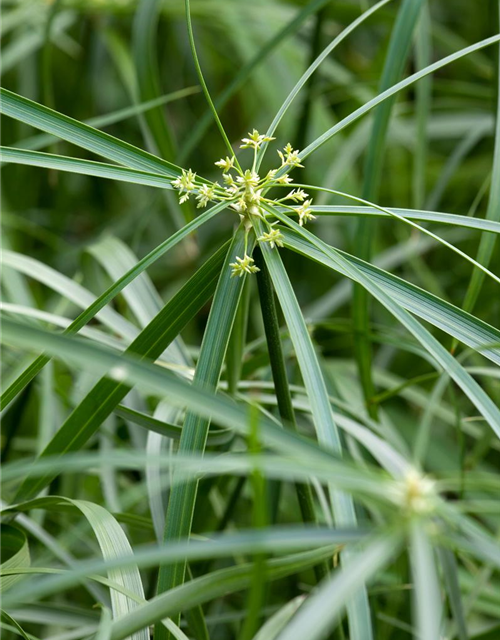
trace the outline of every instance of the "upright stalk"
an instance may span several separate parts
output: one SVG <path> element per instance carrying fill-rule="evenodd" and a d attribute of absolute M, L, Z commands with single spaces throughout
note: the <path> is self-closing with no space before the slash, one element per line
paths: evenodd
<path fill-rule="evenodd" d="M 269 357 L 279 412 L 283 424 L 296 432 L 298 432 L 287 376 L 284 356 L 281 343 L 280 330 L 273 286 L 267 266 L 262 256 L 261 251 L 257 248 L 254 253 L 255 262 L 260 270 L 257 274 L 257 282 Z M 311 486 L 303 483 L 295 483 L 296 491 L 303 522 L 313 523 L 317 522 Z M 328 564 L 324 562 L 314 568 L 317 581 L 322 580 L 328 573 Z"/>
<path fill-rule="evenodd" d="M 203 339 L 193 383 L 206 389 L 216 390 L 219 381 L 226 352 L 244 283 L 244 278 L 231 278 L 230 263 L 243 254 L 247 245 L 247 234 L 242 225 L 234 237 L 223 265 Z M 164 539 L 166 543 L 190 536 L 199 480 L 187 480 L 179 478 L 179 472 L 174 472 L 173 480 L 166 518 Z M 188 412 L 185 419 L 179 446 L 179 453 L 204 452 L 210 421 L 194 413 Z M 183 583 L 185 579 L 186 559 L 180 557 L 176 563 L 160 566 L 157 593 L 160 594 Z M 160 624 L 155 627 L 155 640 L 170 640 L 171 634 Z"/>

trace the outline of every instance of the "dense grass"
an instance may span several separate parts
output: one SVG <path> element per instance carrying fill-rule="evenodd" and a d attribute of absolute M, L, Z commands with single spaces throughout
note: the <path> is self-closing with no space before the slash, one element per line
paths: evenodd
<path fill-rule="evenodd" d="M 500 264 L 497 236 L 500 232 L 499 3 L 495 0 L 381 0 L 131 1 L 20 0 L 3 3 L 2 160 L 2 418 L 1 629 L 4 638 L 133 640 L 315 640 L 494 639 L 500 636 L 499 454 Z"/>

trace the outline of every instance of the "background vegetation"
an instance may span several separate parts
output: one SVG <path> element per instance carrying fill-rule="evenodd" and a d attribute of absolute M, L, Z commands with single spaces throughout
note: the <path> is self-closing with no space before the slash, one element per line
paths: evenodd
<path fill-rule="evenodd" d="M 121 639 L 165 638 L 263 640 L 496 638 L 500 636 L 499 455 L 500 271 L 500 126 L 498 122 L 498 1 L 490 0 L 364 0 L 191 0 L 54 0 L 4 0 L 2 8 L 2 250 L 2 381 L 2 637 Z M 199 63 L 225 132 L 244 169 L 252 159 L 238 141 L 254 128 L 264 134 L 284 103 L 287 107 L 263 162 L 263 173 L 280 164 L 275 148 L 311 149 L 294 180 L 328 190 L 310 190 L 317 218 L 303 229 L 273 206 L 286 247 L 255 249 L 259 274 L 231 279 L 228 264 L 243 253 L 244 234 L 232 209 L 197 209 L 194 198 L 181 206 L 170 184 L 183 167 L 209 180 L 222 180 L 213 163 L 229 153 L 207 102 L 190 41 L 186 8 L 190 11 Z M 384 100 L 369 101 L 414 73 Z M 262 230 L 258 218 L 249 236 L 250 250 Z M 299 81 L 312 63 L 318 70 Z"/>

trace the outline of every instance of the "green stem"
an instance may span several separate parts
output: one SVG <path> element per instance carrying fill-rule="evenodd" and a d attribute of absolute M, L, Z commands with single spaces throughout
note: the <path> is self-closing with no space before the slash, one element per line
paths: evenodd
<path fill-rule="evenodd" d="M 205 96 L 213 115 L 215 121 L 230 155 L 234 155 L 233 149 L 225 131 L 207 87 L 199 61 L 195 44 L 191 18 L 190 0 L 185 0 L 186 16 L 189 39 L 194 62 L 197 74 Z M 238 160 L 235 155 L 235 162 L 237 167 L 241 170 Z"/>
<path fill-rule="evenodd" d="M 223 265 L 203 339 L 193 384 L 208 389 L 216 389 L 219 381 L 231 331 L 238 306 L 245 278 L 231 278 L 231 271 L 229 265 L 242 252 L 245 242 L 245 228 L 240 227 L 234 237 Z M 166 543 L 190 537 L 198 487 L 198 479 L 187 481 L 178 477 L 179 473 L 174 472 L 172 487 L 167 511 L 164 538 Z M 185 419 L 179 446 L 179 453 L 204 452 L 210 421 L 189 411 Z M 160 567 L 158 581 L 157 593 L 160 594 L 183 583 L 185 579 L 186 559 L 181 557 L 177 562 Z M 171 634 L 161 625 L 156 625 L 155 632 L 155 640 L 170 640 Z"/>
<path fill-rule="evenodd" d="M 245 345 L 247 332 L 250 292 L 249 282 L 246 282 L 243 290 L 231 336 L 226 357 L 226 372 L 228 387 L 228 392 L 232 397 L 236 396 L 238 385 L 240 378 Z"/>
<path fill-rule="evenodd" d="M 259 248 L 255 250 L 254 255 L 255 264 L 261 269 L 257 274 L 258 289 L 271 367 L 277 400 L 279 413 L 283 424 L 298 432 L 287 376 L 285 361 L 280 338 L 280 330 L 273 286 L 268 269 Z M 295 483 L 296 491 L 302 518 L 304 522 L 313 523 L 317 521 L 314 508 L 313 493 L 310 485 L 301 483 Z M 326 562 L 315 567 L 315 574 L 318 582 L 328 574 L 328 566 Z"/>
<path fill-rule="evenodd" d="M 239 635 L 239 640 L 251 640 L 258 628 L 267 593 L 266 582 L 266 554 L 260 553 L 253 556 L 253 576 L 247 602 L 247 613 Z M 266 479 L 256 462 L 250 478 L 253 491 L 253 528 L 262 530 L 268 524 L 269 516 L 268 512 Z M 258 456 L 262 450 L 259 434 L 259 409 L 255 406 L 250 404 L 250 432 L 248 440 L 248 449 L 251 456 Z"/>

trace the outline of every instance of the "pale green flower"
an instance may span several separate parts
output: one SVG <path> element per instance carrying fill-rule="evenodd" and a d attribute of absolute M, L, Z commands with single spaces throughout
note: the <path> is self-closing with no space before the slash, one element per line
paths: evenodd
<path fill-rule="evenodd" d="M 235 158 L 234 156 L 230 158 L 227 155 L 226 158 L 218 161 L 214 163 L 217 167 L 221 168 L 225 173 L 227 173 L 232 169 L 234 168 L 234 164 Z"/>
<path fill-rule="evenodd" d="M 281 184 L 285 185 L 290 183 L 294 181 L 293 180 L 288 174 L 285 174 L 281 176 L 277 178 L 276 178 L 275 182 L 278 184 Z"/>
<path fill-rule="evenodd" d="M 268 142 L 274 140 L 275 138 L 268 136 L 263 135 L 259 133 L 256 129 L 253 129 L 252 133 L 248 133 L 249 138 L 242 138 L 242 145 L 240 145 L 240 148 L 252 148 L 257 151 L 261 146 L 263 142 Z"/>
<path fill-rule="evenodd" d="M 239 213 L 244 213 L 247 209 L 247 203 L 245 199 L 246 198 L 241 197 L 238 201 L 232 204 L 231 203 L 231 207 Z"/>
<path fill-rule="evenodd" d="M 236 262 L 229 264 L 232 269 L 231 278 L 236 276 L 241 277 L 247 273 L 252 274 L 260 271 L 256 265 L 255 267 L 253 258 L 245 254 L 243 258 L 236 257 Z"/>
<path fill-rule="evenodd" d="M 432 479 L 416 470 L 412 469 L 407 472 L 404 478 L 396 481 L 389 489 L 389 495 L 393 501 L 408 513 L 413 514 L 422 514 L 431 512 L 435 508 L 437 499 L 436 484 Z"/>
<path fill-rule="evenodd" d="M 181 196 L 179 201 L 181 204 L 185 202 L 189 199 L 190 194 L 195 188 L 195 182 L 196 174 L 190 169 L 188 170 L 182 169 L 182 175 L 177 178 L 171 182 L 174 188 L 178 190 Z"/>
<path fill-rule="evenodd" d="M 306 193 L 301 189 L 294 189 L 283 199 L 286 200 L 291 200 L 295 202 L 303 202 L 307 197 L 308 199 L 308 194 Z"/>
<path fill-rule="evenodd" d="M 280 157 L 282 162 L 282 166 L 289 165 L 287 166 L 303 168 L 303 166 L 301 163 L 300 154 L 299 150 L 294 150 L 291 144 L 289 142 L 283 149 L 284 154 L 278 150 L 278 154 Z"/>
<path fill-rule="evenodd" d="M 272 250 L 276 246 L 283 247 L 283 243 L 284 237 L 282 233 L 277 229 L 273 229 L 267 233 L 262 233 L 264 234 L 257 239 L 260 241 L 269 243 Z"/>
<path fill-rule="evenodd" d="M 301 227 L 310 220 L 316 219 L 312 212 L 310 205 L 312 204 L 312 200 L 307 200 L 299 207 L 295 207 L 294 210 L 299 216 L 299 223 Z"/>
<path fill-rule="evenodd" d="M 216 182 L 209 185 L 205 184 L 200 187 L 196 198 L 198 202 L 197 208 L 201 208 L 206 207 L 209 202 L 215 200 L 216 196 L 215 191 L 220 185 Z"/>
<path fill-rule="evenodd" d="M 260 180 L 259 175 L 255 172 L 247 169 L 242 176 L 238 176 L 236 179 L 237 182 L 246 188 L 252 188 L 258 186 Z"/>

